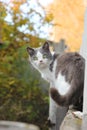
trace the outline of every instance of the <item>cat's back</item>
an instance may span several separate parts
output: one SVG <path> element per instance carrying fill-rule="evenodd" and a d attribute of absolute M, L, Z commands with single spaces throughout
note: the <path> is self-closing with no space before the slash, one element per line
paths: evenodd
<path fill-rule="evenodd" d="M 60 55 L 57 59 L 59 65 L 65 64 L 65 65 L 70 63 L 75 65 L 82 64 L 80 65 L 84 64 L 85 60 L 84 59 L 79 53 L 75 52 L 67 52 L 69 53 L 64 53 Z"/>
<path fill-rule="evenodd" d="M 83 77 L 84 76 L 85 62 L 84 58 L 78 53 L 76 52 L 70 52 L 68 53 L 64 53 L 60 55 L 57 59 L 56 73 L 56 77 L 57 76 L 59 72 L 60 72 L 68 78 L 66 79 L 70 81 L 68 82 L 70 82 L 72 78 L 80 78 L 82 76 Z"/>

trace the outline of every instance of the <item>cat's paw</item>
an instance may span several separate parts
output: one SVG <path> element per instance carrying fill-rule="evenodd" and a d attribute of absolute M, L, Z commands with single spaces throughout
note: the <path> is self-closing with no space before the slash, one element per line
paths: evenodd
<path fill-rule="evenodd" d="M 83 113 L 79 111 L 72 112 L 72 114 L 77 118 L 82 119 L 83 115 Z"/>
<path fill-rule="evenodd" d="M 54 123 L 48 118 L 46 122 L 46 124 L 48 127 L 52 127 L 55 126 L 55 123 Z"/>

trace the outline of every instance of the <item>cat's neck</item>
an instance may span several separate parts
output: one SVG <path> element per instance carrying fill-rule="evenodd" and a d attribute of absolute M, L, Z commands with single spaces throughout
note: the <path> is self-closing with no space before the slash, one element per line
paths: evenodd
<path fill-rule="evenodd" d="M 53 59 L 49 67 L 50 71 L 53 71 L 54 69 L 55 63 L 58 56 L 59 55 L 55 53 L 53 56 Z"/>
<path fill-rule="evenodd" d="M 54 76 L 55 78 L 54 74 L 55 76 L 55 70 L 57 61 L 56 60 L 58 56 L 58 54 L 54 54 L 53 56 L 53 60 L 52 61 L 48 67 L 44 69 L 41 69 L 40 72 L 42 76 L 42 78 L 43 78 L 50 82 L 54 82 Z"/>
<path fill-rule="evenodd" d="M 40 70 L 39 68 L 39 72 L 41 73 L 42 78 L 49 82 L 51 82 L 53 78 L 51 77 L 53 77 L 53 73 L 50 71 L 49 67 L 45 68 Z"/>

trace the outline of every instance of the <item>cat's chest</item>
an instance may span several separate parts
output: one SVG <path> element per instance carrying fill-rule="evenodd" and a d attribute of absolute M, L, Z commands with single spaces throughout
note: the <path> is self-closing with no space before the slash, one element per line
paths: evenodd
<path fill-rule="evenodd" d="M 51 82 L 53 79 L 52 73 L 48 70 L 44 70 L 41 74 L 42 78 L 49 82 Z"/>
<path fill-rule="evenodd" d="M 60 73 L 59 73 L 57 77 L 54 82 L 55 84 L 56 89 L 57 88 L 61 95 L 65 95 L 69 90 L 71 86 L 65 79 L 65 76 Z"/>

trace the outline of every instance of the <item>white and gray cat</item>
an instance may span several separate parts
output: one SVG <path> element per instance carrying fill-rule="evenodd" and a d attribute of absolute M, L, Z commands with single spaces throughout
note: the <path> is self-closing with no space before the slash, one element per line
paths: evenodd
<path fill-rule="evenodd" d="M 42 46 L 38 48 L 34 48 L 28 47 L 27 50 L 28 51 L 30 58 L 29 56 L 29 60 L 35 69 L 36 68 L 41 74 L 42 78 L 43 78 L 48 81 L 50 82 L 54 79 L 52 77 L 53 75 L 49 68 L 50 65 L 53 59 L 53 56 L 51 52 L 50 51 L 48 42 L 44 42 L 46 43 Z"/>
<path fill-rule="evenodd" d="M 45 42 L 42 47 L 36 48 L 27 47 L 27 50 L 29 54 L 29 59 L 31 63 L 34 67 L 35 68 L 41 73 L 42 78 L 43 78 L 53 84 L 53 88 L 50 88 L 50 94 L 52 98 L 58 105 L 63 106 L 68 106 L 73 105 L 76 109 L 81 111 L 82 110 L 83 96 L 84 77 L 85 60 L 83 59 L 81 55 L 75 52 L 65 53 L 64 53 L 60 55 L 51 53 L 50 49 L 49 48 L 49 43 L 47 42 Z"/>

